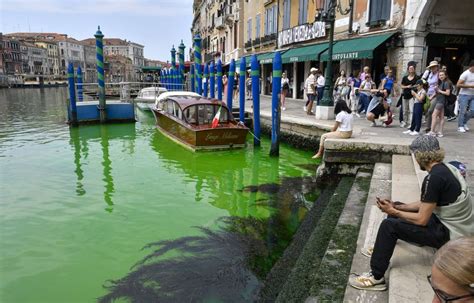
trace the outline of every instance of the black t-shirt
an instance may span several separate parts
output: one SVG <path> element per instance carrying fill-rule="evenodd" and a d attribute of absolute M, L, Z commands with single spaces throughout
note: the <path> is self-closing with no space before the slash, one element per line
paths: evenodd
<path fill-rule="evenodd" d="M 439 89 L 444 92 L 449 89 L 451 90 L 451 86 L 449 82 L 447 81 L 439 81 L 438 84 Z M 440 93 L 438 93 L 436 97 L 436 102 L 446 104 L 446 96 Z"/>
<path fill-rule="evenodd" d="M 416 83 L 419 78 L 417 75 L 414 75 L 414 78 L 411 80 L 408 79 L 408 75 L 407 75 L 403 77 L 402 80 L 401 84 L 404 86 L 412 85 L 414 88 Z M 410 88 L 406 88 L 404 89 L 403 90 L 403 98 L 406 99 L 410 99 L 413 97 L 411 93 L 411 89 Z"/>
<path fill-rule="evenodd" d="M 429 174 L 425 178 L 422 185 L 421 196 L 421 202 L 435 203 L 439 206 L 445 206 L 456 201 L 461 192 L 461 186 L 459 182 L 449 169 L 444 163 L 440 163 L 433 166 Z"/>

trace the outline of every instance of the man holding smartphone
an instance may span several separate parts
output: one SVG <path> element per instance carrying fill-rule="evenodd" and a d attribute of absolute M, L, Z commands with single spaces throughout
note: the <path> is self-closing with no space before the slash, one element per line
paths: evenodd
<path fill-rule="evenodd" d="M 354 275 L 349 278 L 349 284 L 355 288 L 367 290 L 387 290 L 384 275 L 389 265 L 397 240 L 400 239 L 412 243 L 439 248 L 451 239 L 463 236 L 474 236 L 474 201 L 471 196 L 465 180 L 454 166 L 443 163 L 444 157 L 444 150 L 440 148 L 438 140 L 434 136 L 418 136 L 409 147 L 421 168 L 429 173 L 425 178 L 422 185 L 420 201 L 407 204 L 399 203 L 386 199 L 377 198 L 377 205 L 381 211 L 387 213 L 388 217 L 382 221 L 378 231 L 376 241 L 372 252 L 365 252 L 364 255 L 371 256 L 371 271 L 358 275 Z"/>

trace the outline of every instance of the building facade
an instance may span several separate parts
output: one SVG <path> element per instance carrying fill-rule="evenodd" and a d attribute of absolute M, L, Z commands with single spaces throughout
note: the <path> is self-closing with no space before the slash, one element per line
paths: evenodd
<path fill-rule="evenodd" d="M 21 49 L 23 64 L 23 74 L 28 75 L 49 75 L 50 67 L 48 63 L 48 58 L 47 49 L 26 41 L 21 43 Z"/>
<path fill-rule="evenodd" d="M 2 55 L 1 53 L 3 64 L 3 70 L 4 74 L 11 75 L 18 75 L 22 73 L 23 66 L 22 61 L 22 57 L 20 45 L 20 41 L 14 38 L 7 36 L 3 35 L 2 40 Z"/>
<path fill-rule="evenodd" d="M 60 60 L 60 74 L 65 75 L 67 74 L 67 68 L 71 62 L 76 70 L 79 66 L 84 69 L 84 48 L 81 42 L 73 38 L 71 38 L 66 35 L 62 35 L 57 38 Z"/>
<path fill-rule="evenodd" d="M 416 61 L 418 74 L 423 72 L 428 62 L 435 60 L 448 67 L 448 75 L 455 82 L 474 55 L 474 19 L 471 12 L 474 11 L 474 3 L 458 0 L 448 2 L 437 0 L 353 0 L 350 7 L 351 1 L 337 0 L 338 6 L 335 17 L 333 56 L 334 81 L 340 71 L 344 70 L 348 74 L 358 74 L 364 66 L 368 66 L 376 83 L 380 83 L 385 65 L 394 71 L 397 79 L 401 79 L 409 61 Z M 328 62 L 329 32 L 327 24 L 316 20 L 319 9 L 323 9 L 328 5 L 327 1 L 291 0 L 245 0 L 240 2 L 239 19 L 241 23 L 236 36 L 243 39 L 243 52 L 238 57 L 256 54 L 259 61 L 262 78 L 262 93 L 271 94 L 271 73 L 274 51 L 278 50 L 282 54 L 283 68 L 290 80 L 290 96 L 294 98 L 304 98 L 303 85 L 311 67 L 316 67 L 325 71 Z M 216 50 L 214 41 L 220 41 L 221 37 L 216 34 L 210 33 L 209 29 L 222 26 L 220 19 L 213 19 L 213 1 L 195 0 L 194 5 L 195 17 L 193 23 L 192 34 L 198 33 L 211 40 L 206 47 L 206 55 Z"/>
<path fill-rule="evenodd" d="M 59 55 L 59 49 L 57 43 L 53 41 L 49 40 L 40 40 L 42 39 L 34 41 L 35 45 L 43 48 L 47 50 L 48 64 L 49 69 L 47 73 L 47 74 L 57 76 L 60 74 L 59 65 L 60 60 Z"/>
<path fill-rule="evenodd" d="M 83 77 L 83 81 L 86 83 L 96 83 L 97 81 L 96 57 L 96 51 L 95 46 L 87 45 L 88 44 L 83 44 L 84 52 L 84 58 Z"/>

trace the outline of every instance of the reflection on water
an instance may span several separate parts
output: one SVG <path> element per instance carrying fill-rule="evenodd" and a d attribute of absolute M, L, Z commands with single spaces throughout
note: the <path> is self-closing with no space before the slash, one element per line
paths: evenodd
<path fill-rule="evenodd" d="M 139 301 L 192 301 L 199 297 L 224 301 L 248 301 L 255 297 L 266 274 L 289 242 L 308 209 L 318 196 L 319 190 L 311 176 L 313 171 L 302 168 L 310 163 L 309 154 L 282 145 L 279 158 L 268 158 L 269 142 L 264 139 L 261 148 L 249 147 L 241 150 L 201 153 L 193 153 L 169 140 L 156 130 L 153 117 L 148 113 L 137 112 L 139 123 L 90 125 L 70 129 L 66 123 L 65 101 L 67 97 L 66 88 L 0 90 L 0 211 L 2 215 L 0 226 L 2 253 L 0 257 L 0 302 L 88 302 L 100 297 L 106 302 L 118 297 Z M 144 251 L 139 249 L 150 243 Z"/>

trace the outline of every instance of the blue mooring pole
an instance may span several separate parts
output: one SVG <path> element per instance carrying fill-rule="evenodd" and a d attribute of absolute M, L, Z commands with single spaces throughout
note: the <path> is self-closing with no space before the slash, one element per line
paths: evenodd
<path fill-rule="evenodd" d="M 178 89 L 178 72 L 176 68 L 173 68 L 172 71 L 173 86 L 173 90 L 177 91 Z"/>
<path fill-rule="evenodd" d="M 74 69 L 72 61 L 68 66 L 68 74 L 67 72 L 68 80 L 69 93 L 70 101 L 70 112 L 71 110 L 70 122 L 73 126 L 77 125 L 77 114 L 76 99 L 75 88 L 74 73 Z"/>
<path fill-rule="evenodd" d="M 245 121 L 245 91 L 246 65 L 246 61 L 245 57 L 242 57 L 240 63 L 240 67 L 239 88 L 239 119 L 243 124 Z"/>
<path fill-rule="evenodd" d="M 184 87 L 185 75 L 185 46 L 182 40 L 181 39 L 181 43 L 178 48 L 179 52 L 178 54 L 179 60 L 179 66 L 181 90 L 185 91 Z"/>
<path fill-rule="evenodd" d="M 223 89 L 222 76 L 223 76 L 222 71 L 222 63 L 220 59 L 218 59 L 216 68 L 217 72 L 217 99 L 221 101 L 222 101 L 222 93 Z"/>
<path fill-rule="evenodd" d="M 83 88 L 82 71 L 80 65 L 77 70 L 77 87 L 78 101 L 83 101 Z"/>
<path fill-rule="evenodd" d="M 192 92 L 195 92 L 195 75 L 194 66 L 195 65 L 191 64 L 190 69 L 190 82 L 191 82 L 190 84 L 191 88 L 190 88 Z"/>
<path fill-rule="evenodd" d="M 199 34 L 197 34 L 194 38 L 195 59 L 195 68 L 197 84 L 197 93 L 202 96 L 202 70 L 201 43 L 201 38 Z"/>
<path fill-rule="evenodd" d="M 210 98 L 214 99 L 215 97 L 215 66 L 213 61 L 211 61 L 210 66 L 210 78 L 209 82 Z"/>
<path fill-rule="evenodd" d="M 205 81 L 203 80 L 204 85 L 203 92 L 204 97 L 208 98 L 208 91 L 209 71 L 207 63 L 204 67 L 204 77 Z"/>
<path fill-rule="evenodd" d="M 273 64 L 272 83 L 272 120 L 271 143 L 270 156 L 279 156 L 280 130 L 281 113 L 280 108 L 281 81 L 282 69 L 281 53 L 277 51 L 274 56 Z"/>
<path fill-rule="evenodd" d="M 176 67 L 176 50 L 173 44 L 171 51 L 170 50 L 171 56 L 171 61 L 172 69 L 175 69 Z"/>
<path fill-rule="evenodd" d="M 251 60 L 251 70 L 252 88 L 253 106 L 253 110 L 254 122 L 253 120 L 254 128 L 254 146 L 260 146 L 260 137 L 261 139 L 260 132 L 260 83 L 259 64 L 257 59 L 257 55 L 253 54 Z"/>
<path fill-rule="evenodd" d="M 96 54 L 98 83 L 98 87 L 99 105 L 98 107 L 100 116 L 100 122 L 103 123 L 106 121 L 106 114 L 105 107 L 106 109 L 105 90 L 105 77 L 104 68 L 103 45 L 103 38 L 104 36 L 101 31 L 98 25 L 98 29 L 95 35 L 96 41 Z"/>
<path fill-rule="evenodd" d="M 235 60 L 233 59 L 231 59 L 229 69 L 228 77 L 227 96 L 226 100 L 227 106 L 229 110 L 230 115 L 232 115 L 233 88 L 235 80 Z"/>

